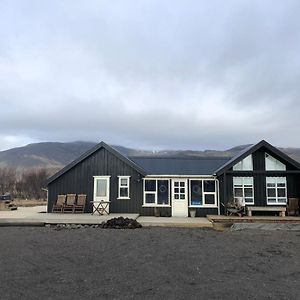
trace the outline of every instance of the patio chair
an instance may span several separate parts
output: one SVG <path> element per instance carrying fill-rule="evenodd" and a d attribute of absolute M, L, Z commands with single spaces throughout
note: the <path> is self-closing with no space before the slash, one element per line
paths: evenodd
<path fill-rule="evenodd" d="M 59 213 L 63 212 L 63 208 L 66 200 L 66 195 L 58 195 L 57 198 L 56 202 L 53 206 L 52 211 L 53 213 L 57 212 Z"/>
<path fill-rule="evenodd" d="M 84 213 L 84 210 L 86 202 L 87 195 L 85 194 L 78 194 L 77 199 L 77 201 L 73 208 L 73 213 Z"/>
<path fill-rule="evenodd" d="M 75 205 L 76 195 L 77 194 L 67 194 L 66 204 L 63 207 L 63 213 L 73 213 L 73 209 Z"/>
<path fill-rule="evenodd" d="M 245 205 L 243 204 L 243 200 L 239 198 L 235 198 L 237 199 L 232 199 L 230 200 L 226 203 L 221 203 L 225 210 L 225 214 L 228 216 L 236 216 L 243 217 L 241 216 L 245 215 Z"/>
<path fill-rule="evenodd" d="M 299 215 L 299 198 L 289 198 L 288 201 L 287 210 L 287 214 L 288 216 L 293 215 Z"/>

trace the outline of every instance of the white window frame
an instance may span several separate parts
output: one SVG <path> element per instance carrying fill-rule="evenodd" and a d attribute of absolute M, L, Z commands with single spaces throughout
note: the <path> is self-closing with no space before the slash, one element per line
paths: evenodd
<path fill-rule="evenodd" d="M 97 192 L 97 188 L 96 183 L 95 185 L 97 179 L 106 179 L 107 181 L 107 189 L 106 191 L 107 195 L 107 199 L 110 199 L 110 183 L 111 179 L 110 181 L 111 176 L 93 176 L 94 180 L 93 186 L 94 184 L 93 193 L 93 200 L 95 201 L 96 198 L 102 198 L 96 196 Z"/>
<path fill-rule="evenodd" d="M 146 207 L 171 207 L 170 202 L 170 192 L 171 186 L 170 181 L 169 179 L 161 178 L 143 178 L 143 206 Z M 158 182 L 159 180 L 164 181 L 168 181 L 168 204 L 158 204 Z M 156 181 L 156 190 L 154 191 L 146 191 L 145 189 L 145 185 L 147 180 L 152 180 Z M 155 202 L 153 203 L 146 203 L 146 195 L 149 194 L 154 194 L 155 196 Z"/>
<path fill-rule="evenodd" d="M 283 176 L 279 177 L 275 177 L 267 176 L 266 179 L 266 191 L 267 205 L 286 205 L 287 203 L 288 194 L 287 193 L 287 178 Z M 275 179 L 275 187 L 268 187 L 268 179 L 271 178 Z M 278 189 L 282 189 L 284 188 L 285 190 L 285 197 L 278 197 Z M 268 190 L 270 189 L 275 189 L 275 197 L 269 197 L 268 194 Z M 283 187 L 278 187 L 278 184 L 282 183 L 283 182 L 278 182 L 279 180 L 280 179 L 284 179 L 285 186 Z M 269 202 L 269 199 L 276 199 L 276 202 Z M 286 201 L 282 202 L 279 202 L 280 199 L 284 199 Z"/>
<path fill-rule="evenodd" d="M 202 178 L 196 179 L 198 178 L 194 178 L 189 180 L 189 207 L 192 208 L 218 208 L 218 200 L 217 196 L 218 186 L 218 180 L 214 179 Z M 191 202 L 192 198 L 191 200 L 191 182 L 193 181 L 202 181 L 202 196 L 203 198 L 202 205 L 192 205 Z M 214 181 L 215 185 L 215 192 L 205 192 L 204 189 L 204 181 Z M 205 204 L 205 195 L 214 195 L 215 202 L 213 203 L 215 204 Z"/>
<path fill-rule="evenodd" d="M 130 176 L 118 176 L 118 199 L 130 199 Z M 127 188 L 128 191 L 127 196 L 121 196 L 121 188 Z M 127 184 L 124 186 L 121 185 L 122 179 L 126 179 L 127 180 Z"/>
<path fill-rule="evenodd" d="M 286 171 L 286 165 L 277 159 L 273 157 L 273 156 L 266 152 L 265 155 L 265 170 L 268 171 Z M 272 160 L 275 166 L 274 168 L 268 168 L 267 165 L 267 159 L 270 158 L 271 162 Z"/>
<path fill-rule="evenodd" d="M 255 204 L 254 199 L 254 177 L 250 176 L 246 177 L 240 177 L 237 176 L 233 177 L 233 182 L 232 180 L 233 186 L 233 196 L 234 200 L 237 198 L 241 198 L 235 196 L 235 189 L 237 188 L 241 188 L 242 190 L 242 204 L 246 206 L 247 205 L 253 205 Z M 251 188 L 252 190 L 252 197 L 246 197 L 245 198 L 245 188 Z M 240 185 L 235 185 L 234 180 L 236 178 L 242 179 L 242 184 Z M 245 179 L 248 178 L 252 178 L 252 184 L 245 184 Z M 245 202 L 245 199 L 247 198 L 248 199 L 252 199 L 252 202 Z"/>
<path fill-rule="evenodd" d="M 253 157 L 251 153 L 250 155 L 249 155 L 242 160 L 236 163 L 233 167 L 233 171 L 253 171 Z M 249 168 L 245 167 L 247 159 L 251 160 L 251 166 Z"/>

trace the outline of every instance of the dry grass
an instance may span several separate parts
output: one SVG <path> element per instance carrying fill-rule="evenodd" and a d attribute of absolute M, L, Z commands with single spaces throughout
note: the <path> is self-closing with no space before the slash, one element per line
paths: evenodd
<path fill-rule="evenodd" d="M 13 204 L 19 207 L 31 207 L 45 205 L 47 204 L 47 200 L 43 199 L 14 199 L 13 202 Z"/>

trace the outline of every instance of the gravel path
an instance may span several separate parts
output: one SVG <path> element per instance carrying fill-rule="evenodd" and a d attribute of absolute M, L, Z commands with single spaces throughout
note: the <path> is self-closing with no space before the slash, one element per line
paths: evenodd
<path fill-rule="evenodd" d="M 57 231 L 52 228 L 36 227 L 8 227 L 0 229 L 0 299 L 177 299 L 299 299 L 300 283 L 300 232 L 278 231 L 262 231 L 250 230 L 220 233 L 212 230 L 175 228 L 145 228 L 133 230 L 87 229 L 66 229 Z"/>

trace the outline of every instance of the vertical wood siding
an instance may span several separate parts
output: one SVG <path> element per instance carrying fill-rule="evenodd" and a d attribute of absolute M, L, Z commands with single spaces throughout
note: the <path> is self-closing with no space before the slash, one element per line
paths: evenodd
<path fill-rule="evenodd" d="M 114 155 L 105 149 L 102 148 L 78 164 L 61 176 L 49 184 L 48 205 L 48 212 L 51 212 L 53 204 L 56 201 L 57 195 L 71 193 L 81 194 L 79 193 L 87 194 L 87 201 L 86 212 L 92 212 L 92 204 L 89 202 L 93 200 L 94 180 L 93 176 L 111 176 L 110 181 L 110 212 L 117 213 L 141 213 L 142 203 L 143 203 L 142 176 L 137 171 Z M 118 177 L 123 175 L 130 176 L 130 199 L 117 199 L 118 195 Z"/>
<path fill-rule="evenodd" d="M 248 172 L 236 171 L 236 172 L 228 174 L 225 173 L 226 178 L 224 186 L 224 175 L 219 176 L 220 188 L 220 203 L 226 203 L 233 198 L 233 177 L 243 176 L 253 176 L 254 180 L 254 201 L 256 206 L 267 206 L 266 193 L 266 178 L 269 175 L 263 174 L 252 174 Z M 291 171 L 296 170 L 295 166 L 288 163 L 278 156 L 273 153 L 270 153 L 264 146 L 262 148 L 253 153 L 253 169 L 256 171 L 265 171 L 265 153 L 268 153 L 286 165 L 287 171 Z M 287 174 L 283 171 L 281 172 L 272 173 L 272 177 L 287 177 L 287 188 L 288 198 L 296 197 L 300 197 L 300 175 L 296 174 Z M 224 213 L 224 209 L 221 204 L 221 213 Z M 224 190 L 225 185 L 226 185 L 226 189 Z M 232 168 L 229 170 L 232 171 Z"/>

